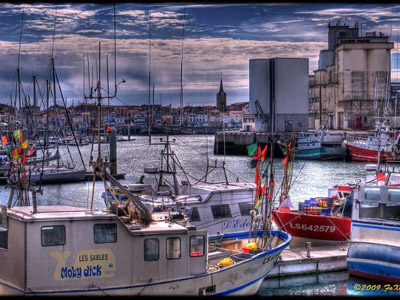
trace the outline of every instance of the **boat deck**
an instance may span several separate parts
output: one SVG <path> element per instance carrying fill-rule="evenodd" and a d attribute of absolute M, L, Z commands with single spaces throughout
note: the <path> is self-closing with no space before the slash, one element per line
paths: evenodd
<path fill-rule="evenodd" d="M 268 277 L 280 277 L 297 275 L 328 272 L 348 269 L 347 268 L 346 261 L 348 246 L 347 244 L 340 244 L 342 245 L 319 246 L 311 247 L 310 257 L 307 257 L 307 249 L 304 247 L 300 248 L 286 249 L 282 252 L 279 260 L 275 264 Z"/>

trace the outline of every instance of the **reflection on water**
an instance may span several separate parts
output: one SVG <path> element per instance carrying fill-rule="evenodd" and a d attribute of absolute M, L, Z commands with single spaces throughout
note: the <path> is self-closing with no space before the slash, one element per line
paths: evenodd
<path fill-rule="evenodd" d="M 264 296 L 309 296 L 318 295 L 341 296 L 347 295 L 346 285 L 349 277 L 347 271 L 341 271 L 339 272 L 333 272 L 317 274 L 303 275 L 278 278 L 267 278 L 262 284 L 257 295 Z"/>

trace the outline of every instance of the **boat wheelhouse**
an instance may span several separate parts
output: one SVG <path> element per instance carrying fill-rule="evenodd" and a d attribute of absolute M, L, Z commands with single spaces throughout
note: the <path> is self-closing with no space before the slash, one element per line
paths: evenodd
<path fill-rule="evenodd" d="M 347 266 L 350 275 L 387 282 L 400 283 L 400 188 L 397 186 L 391 186 L 387 184 L 361 184 L 354 194 L 354 202 L 352 210 L 351 238 L 347 258 Z M 389 172 L 387 182 L 391 181 Z"/>

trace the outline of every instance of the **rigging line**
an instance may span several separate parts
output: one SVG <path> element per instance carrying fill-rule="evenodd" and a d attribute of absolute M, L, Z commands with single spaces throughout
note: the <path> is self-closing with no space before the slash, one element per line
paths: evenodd
<path fill-rule="evenodd" d="M 54 53 L 55 37 L 56 24 L 57 16 L 57 5 L 56 7 L 54 19 L 54 23 L 53 32 L 52 44 L 51 57 L 54 58 Z"/>
<path fill-rule="evenodd" d="M 20 38 L 19 42 L 18 59 L 17 67 L 19 70 L 20 62 L 20 55 L 21 49 L 22 37 L 23 27 L 24 19 L 24 15 L 25 3 L 23 6 L 21 19 L 21 23 Z"/>
<path fill-rule="evenodd" d="M 60 93 L 64 106 L 66 113 L 67 119 L 73 135 L 75 143 L 76 143 L 81 160 L 84 168 L 86 171 L 86 167 L 82 156 L 78 142 L 76 138 L 75 131 L 73 127 L 73 125 L 70 118 L 69 112 L 66 106 L 66 102 L 65 102 L 63 94 L 59 81 L 57 72 L 55 72 L 56 79 L 59 87 Z M 70 152 L 68 145 L 67 146 L 68 152 Z"/>
<path fill-rule="evenodd" d="M 196 152 L 201 155 L 204 155 L 204 153 L 202 153 L 192 146 L 193 145 L 188 144 L 178 137 L 176 136 L 175 138 L 179 140 L 184 144 L 189 147 Z M 241 180 L 246 181 L 248 181 L 242 177 L 238 176 L 237 175 L 237 174 L 232 171 L 231 171 L 225 167 L 226 171 L 227 171 L 233 175 L 240 178 Z M 218 160 L 216 159 L 209 158 L 209 160 L 218 164 Z M 221 167 L 222 169 L 222 166 L 218 166 Z"/>
<path fill-rule="evenodd" d="M 182 126 L 183 122 L 183 63 L 184 45 L 184 38 L 185 24 L 186 6 L 185 4 L 183 18 L 182 30 L 182 34 L 181 53 L 181 63 L 180 82 L 180 104 L 181 108 L 180 113 L 180 123 Z"/>

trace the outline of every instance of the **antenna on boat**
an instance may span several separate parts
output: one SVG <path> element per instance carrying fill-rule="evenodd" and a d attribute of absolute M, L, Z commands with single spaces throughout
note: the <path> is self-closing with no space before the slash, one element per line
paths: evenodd
<path fill-rule="evenodd" d="M 129 216 L 139 217 L 146 225 L 150 220 L 150 213 L 148 209 L 141 201 L 138 197 L 133 195 L 106 170 L 110 170 L 111 162 L 104 160 L 101 155 L 101 134 L 104 129 L 102 125 L 102 102 L 105 98 L 111 100 L 116 97 L 118 85 L 125 82 L 124 78 L 117 84 L 115 84 L 114 94 L 105 96 L 102 95 L 101 78 L 101 44 L 99 41 L 98 72 L 98 79 L 95 91 L 97 95 L 94 97 L 92 94 L 88 96 L 84 95 L 86 99 L 97 99 L 97 123 L 98 145 L 97 160 L 93 161 L 93 155 L 91 155 L 89 164 L 93 170 L 93 187 L 90 208 L 93 209 L 93 205 L 95 188 L 96 178 L 99 177 L 103 182 L 105 191 L 105 195 L 104 199 L 106 208 L 108 211 L 110 210 L 108 198 L 110 192 L 117 203 L 118 200 L 110 187 L 108 187 L 107 180 L 119 188 L 129 200 L 129 204 L 128 208 Z M 114 18 L 116 18 L 116 14 L 115 3 L 114 4 Z M 128 215 L 128 214 L 123 207 L 124 214 Z M 114 20 L 114 26 L 116 24 Z M 115 64 L 115 70 L 116 68 L 116 62 Z"/>

